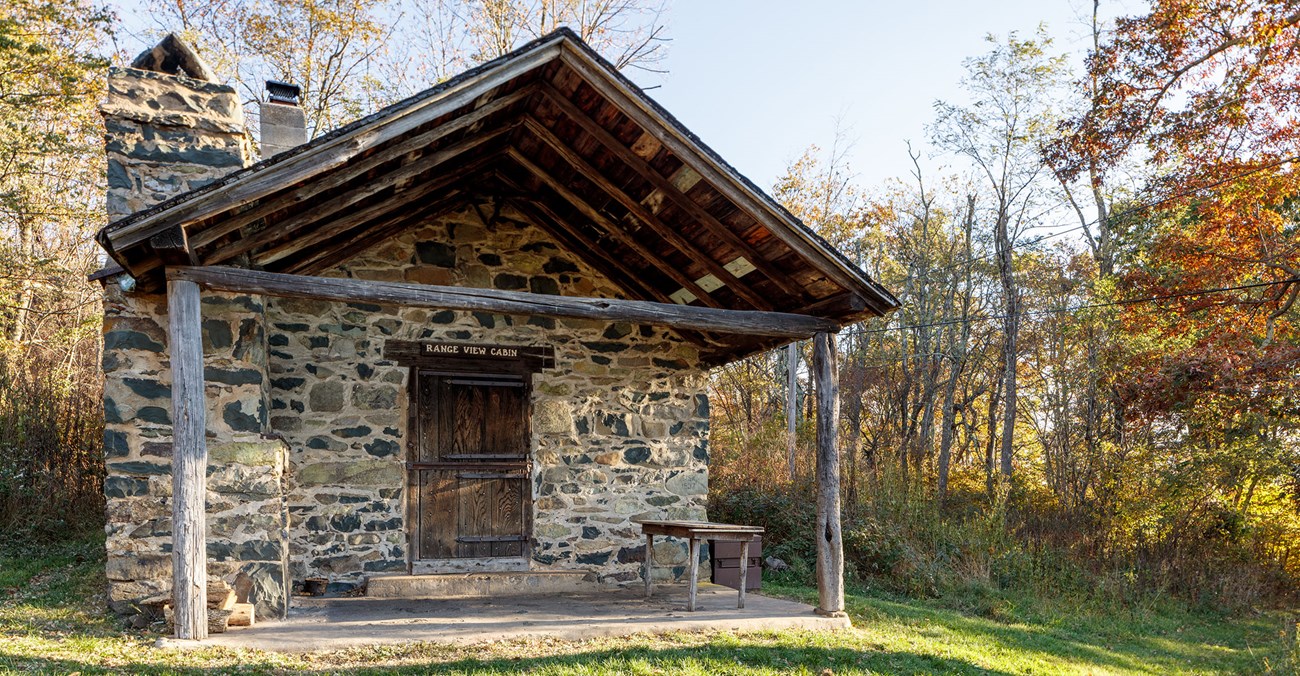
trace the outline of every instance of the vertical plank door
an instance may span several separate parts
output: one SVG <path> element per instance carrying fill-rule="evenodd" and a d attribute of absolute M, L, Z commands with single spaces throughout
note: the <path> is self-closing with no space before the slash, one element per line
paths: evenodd
<path fill-rule="evenodd" d="M 460 375 L 420 371 L 417 375 L 416 397 L 418 438 L 411 467 L 419 487 L 412 541 L 416 560 L 526 556 L 527 552 L 529 451 L 527 382 L 519 376 Z"/>

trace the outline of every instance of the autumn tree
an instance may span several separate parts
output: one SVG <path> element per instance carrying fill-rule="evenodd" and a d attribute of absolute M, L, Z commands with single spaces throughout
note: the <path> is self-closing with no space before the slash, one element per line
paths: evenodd
<path fill-rule="evenodd" d="M 289 81 L 302 87 L 301 103 L 305 114 L 309 136 L 323 134 L 392 101 L 391 89 L 375 75 L 392 29 L 385 21 L 385 12 L 392 9 L 389 3 L 359 0 L 152 0 L 159 30 L 180 32 L 221 76 L 229 78 L 247 102 L 265 101 L 265 80 Z M 256 116 L 256 107 L 249 107 L 250 115 Z"/>
<path fill-rule="evenodd" d="M 178 31 L 207 59 L 216 72 L 236 84 L 249 104 L 264 100 L 263 82 L 269 78 L 301 85 L 303 102 L 310 136 L 321 134 L 504 53 L 564 25 L 569 27 L 619 67 L 654 70 L 666 53 L 665 5 L 651 0 L 378 0 L 151 0 L 158 31 Z"/>
<path fill-rule="evenodd" d="M 82 0 L 43 2 L 14 0 L 0 7 L 0 529 L 23 525 L 52 526 L 97 510 L 102 503 L 100 486 L 102 420 L 98 392 L 100 292 L 86 277 L 99 266 L 98 251 L 89 237 L 103 222 L 102 123 L 95 108 L 104 91 L 105 46 L 112 17 L 103 9 Z"/>

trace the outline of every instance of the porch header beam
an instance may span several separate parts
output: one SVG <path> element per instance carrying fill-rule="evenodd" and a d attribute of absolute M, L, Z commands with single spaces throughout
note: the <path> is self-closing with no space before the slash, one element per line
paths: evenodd
<path fill-rule="evenodd" d="M 507 314 L 605 320 L 723 333 L 794 338 L 807 338 L 817 333 L 838 331 L 838 324 L 833 320 L 805 315 L 762 311 L 734 310 L 642 301 L 564 296 L 484 289 L 292 275 L 218 266 L 168 267 L 167 280 L 182 280 L 223 291 L 345 302 L 366 302 L 424 308 L 491 312 Z"/>

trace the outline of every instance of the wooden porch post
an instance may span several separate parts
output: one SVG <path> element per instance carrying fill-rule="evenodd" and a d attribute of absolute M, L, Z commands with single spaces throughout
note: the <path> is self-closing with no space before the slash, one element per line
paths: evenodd
<path fill-rule="evenodd" d="M 840 471 L 837 436 L 840 408 L 838 398 L 837 348 L 834 333 L 819 332 L 814 336 L 813 371 L 817 402 L 817 456 L 816 465 L 817 487 L 817 560 L 816 570 L 819 594 L 818 614 L 842 616 L 844 607 L 844 570 L 841 528 Z"/>
<path fill-rule="evenodd" d="M 172 464 L 173 488 L 173 597 L 175 636 L 179 639 L 201 640 L 208 637 L 206 586 L 205 504 L 207 453 L 205 438 L 205 412 L 200 297 L 200 288 L 195 282 L 169 279 L 167 289 L 172 387 L 173 449 Z"/>

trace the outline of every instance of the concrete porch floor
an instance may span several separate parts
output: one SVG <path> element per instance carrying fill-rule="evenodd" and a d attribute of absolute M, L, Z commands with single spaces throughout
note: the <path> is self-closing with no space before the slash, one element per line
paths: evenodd
<path fill-rule="evenodd" d="M 353 598 L 329 599 L 297 598 L 287 620 L 260 622 L 251 628 L 233 628 L 225 634 L 212 635 L 203 645 L 295 652 L 342 649 L 353 646 L 415 642 L 468 643 L 530 637 L 552 637 L 570 640 L 648 632 L 653 633 L 717 630 L 836 629 L 850 626 L 848 619 L 817 616 L 810 605 L 748 593 L 744 610 L 736 608 L 736 591 L 725 587 L 701 583 L 696 612 L 685 611 L 686 585 L 658 585 L 648 600 L 639 587 L 537 596 L 509 596 L 469 599 L 433 599 Z"/>

